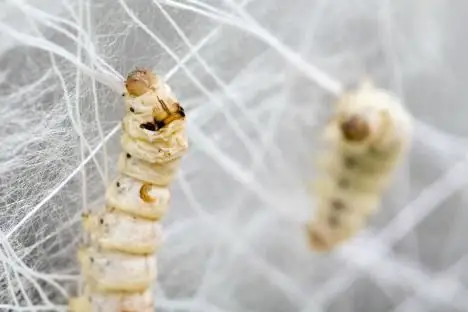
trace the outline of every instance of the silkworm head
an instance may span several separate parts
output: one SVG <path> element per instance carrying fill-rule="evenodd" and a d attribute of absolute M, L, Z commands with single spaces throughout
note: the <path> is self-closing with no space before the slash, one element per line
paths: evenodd
<path fill-rule="evenodd" d="M 148 92 L 153 91 L 158 82 L 157 76 L 149 70 L 144 68 L 137 68 L 129 73 L 125 82 L 125 85 L 128 93 L 132 96 L 140 96 Z"/>
<path fill-rule="evenodd" d="M 343 136 L 345 140 L 352 142 L 361 142 L 367 139 L 370 135 L 370 127 L 367 121 L 363 117 L 356 115 L 344 118 L 341 122 L 339 126 Z"/>

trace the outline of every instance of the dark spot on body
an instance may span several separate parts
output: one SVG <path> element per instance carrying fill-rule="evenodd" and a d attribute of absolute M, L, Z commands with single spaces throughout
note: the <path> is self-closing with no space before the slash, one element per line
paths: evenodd
<path fill-rule="evenodd" d="M 89 258 L 89 259 L 92 264 L 94 262 L 94 258 L 92 257 Z"/>
<path fill-rule="evenodd" d="M 131 157 L 131 156 L 128 152 L 126 155 L 127 160 L 128 159 L 132 158 Z"/>
<path fill-rule="evenodd" d="M 146 123 L 144 123 L 140 125 L 140 128 L 145 129 L 151 131 L 156 131 L 156 125 L 154 123 L 148 122 Z"/>
<path fill-rule="evenodd" d="M 116 182 L 117 189 L 118 188 L 120 187 L 120 182 Z"/>
<path fill-rule="evenodd" d="M 346 189 L 350 187 L 350 181 L 346 178 L 340 178 L 338 182 L 338 186 L 341 188 Z"/>
<path fill-rule="evenodd" d="M 163 128 L 165 125 L 164 121 L 159 121 L 155 119 L 154 118 L 154 123 L 157 127 L 159 129 Z"/>
<path fill-rule="evenodd" d="M 392 153 L 391 151 L 393 150 L 397 150 L 397 148 L 386 150 L 377 149 L 375 146 L 370 146 L 368 149 L 368 153 L 373 157 L 375 157 L 384 160 L 390 158 Z"/>
<path fill-rule="evenodd" d="M 332 227 L 337 227 L 339 224 L 339 219 L 337 215 L 333 214 L 328 217 L 328 224 Z"/>
<path fill-rule="evenodd" d="M 130 109 L 130 112 L 134 113 L 135 111 L 133 107 L 130 107 L 129 111 Z"/>
<path fill-rule="evenodd" d="M 101 225 L 104 224 L 104 220 L 105 219 L 101 218 L 100 217 L 99 222 Z"/>
<path fill-rule="evenodd" d="M 125 96 L 125 93 L 122 93 L 121 95 L 122 97 Z"/>
<path fill-rule="evenodd" d="M 334 199 L 331 201 L 331 205 L 334 209 L 340 211 L 338 210 L 343 210 L 347 207 L 346 206 L 342 200 L 338 199 Z"/>
<path fill-rule="evenodd" d="M 356 167 L 357 163 L 356 159 L 352 157 L 348 156 L 346 157 L 344 157 L 344 163 L 345 167 L 349 169 L 354 168 Z"/>

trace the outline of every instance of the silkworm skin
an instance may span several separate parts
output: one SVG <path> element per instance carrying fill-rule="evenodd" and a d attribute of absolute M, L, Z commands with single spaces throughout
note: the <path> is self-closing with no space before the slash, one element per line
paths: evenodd
<path fill-rule="evenodd" d="M 124 148 L 124 151 L 138 158 L 151 163 L 163 163 L 181 158 L 186 152 L 187 147 L 185 146 L 186 138 L 183 136 L 175 136 L 168 142 L 164 144 L 154 144 L 141 140 L 136 140 L 130 137 L 128 134 L 124 133 L 121 138 L 121 144 Z"/>
<path fill-rule="evenodd" d="M 148 182 L 157 186 L 168 186 L 174 179 L 180 165 L 180 160 L 178 159 L 163 163 L 150 163 L 137 158 L 128 153 L 123 153 L 119 156 L 118 165 L 118 170 L 122 173 L 133 178 Z"/>
<path fill-rule="evenodd" d="M 368 82 L 353 90 L 349 90 L 339 97 L 335 104 L 333 116 L 325 128 L 323 138 L 328 148 L 320 155 L 318 163 L 319 173 L 317 181 L 313 185 L 313 194 L 317 202 L 316 208 L 306 228 L 307 234 L 311 248 L 317 251 L 330 251 L 355 235 L 364 227 L 380 205 L 381 199 L 399 165 L 407 153 L 411 144 L 413 132 L 413 124 L 411 115 L 394 96 L 384 90 L 378 89 Z"/>
<path fill-rule="evenodd" d="M 347 154 L 336 155 L 338 153 L 328 153 L 318 156 L 317 166 L 321 169 L 321 172 L 315 186 L 320 185 L 322 191 L 325 184 L 332 184 L 332 186 L 328 185 L 329 189 L 333 187 L 343 190 L 347 190 L 364 192 L 377 193 L 377 191 L 384 191 L 391 180 L 391 175 L 381 173 L 390 172 L 394 164 L 394 159 L 390 160 L 357 158 Z M 320 191 L 315 192 L 321 194 Z"/>
<path fill-rule="evenodd" d="M 74 312 L 75 311 L 100 312 L 114 311 L 143 312 L 154 312 L 154 300 L 151 287 L 143 292 L 131 293 L 120 293 L 116 292 L 112 293 L 107 293 L 99 292 L 87 285 L 83 292 L 83 296 L 72 300 L 70 304 Z"/>
<path fill-rule="evenodd" d="M 160 187 L 152 184 L 148 191 L 150 195 L 154 200 L 150 202 L 147 202 L 140 197 L 140 189 L 146 183 L 136 179 L 122 174 L 108 187 L 106 194 L 106 203 L 108 207 L 131 215 L 136 217 L 149 219 L 152 220 L 158 220 L 165 216 L 167 212 L 170 196 L 170 190 L 166 187 Z"/>
<path fill-rule="evenodd" d="M 119 251 L 125 253 L 139 255 L 144 255 L 151 254 L 157 251 L 162 242 L 162 228 L 160 224 L 146 219 L 139 218 L 113 210 L 114 211 L 106 211 L 90 214 L 83 218 L 83 226 L 92 244 L 99 247 L 101 250 L 114 251 Z"/>
<path fill-rule="evenodd" d="M 78 259 L 81 265 L 83 274 L 86 278 L 89 284 L 93 284 L 97 291 L 102 292 L 140 292 L 145 290 L 150 287 L 156 277 L 156 255 L 135 255 L 119 252 L 106 251 L 92 247 L 80 249 Z"/>
<path fill-rule="evenodd" d="M 121 140 L 122 150 L 118 163 L 118 175 L 107 188 L 105 195 L 105 206 L 103 210 L 83 213 L 82 220 L 85 244 L 80 248 L 78 255 L 83 281 L 83 286 L 78 297 L 70 299 L 69 305 L 72 312 L 142 312 L 154 310 L 154 300 L 152 291 L 157 274 L 156 253 L 162 242 L 162 230 L 159 222 L 167 212 L 171 195 L 169 187 L 179 168 L 181 159 L 188 149 L 188 139 L 186 133 L 185 112 L 169 86 L 147 69 L 139 68 L 129 73 L 125 83 L 126 91 L 123 95 L 125 100 L 126 114 L 123 119 Z"/>

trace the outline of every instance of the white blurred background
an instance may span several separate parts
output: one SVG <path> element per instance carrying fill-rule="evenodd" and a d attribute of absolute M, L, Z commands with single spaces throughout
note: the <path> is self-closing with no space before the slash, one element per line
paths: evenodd
<path fill-rule="evenodd" d="M 189 126 L 190 149 L 173 188 L 171 211 L 165 220 L 165 243 L 159 255 L 159 274 L 155 308 L 159 311 L 241 312 L 373 312 L 388 311 L 403 312 L 468 311 L 467 220 L 468 186 L 468 89 L 464 86 L 468 78 L 468 39 L 465 35 L 467 1 L 405 0 L 90 0 L 0 0 L 0 311 L 66 311 L 67 296 L 75 294 L 79 269 L 74 258 L 80 235 L 80 214 L 84 207 L 101 207 L 107 182 L 115 175 L 123 104 L 120 95 L 124 75 L 136 66 L 150 67 L 166 78 L 186 109 Z M 318 151 L 318 135 L 329 117 L 332 94 L 342 86 L 355 83 L 365 76 L 372 77 L 377 84 L 398 94 L 417 120 L 416 135 L 409 160 L 401 168 L 378 213 L 360 235 L 330 254 L 315 254 L 307 247 L 303 225 L 314 209 L 307 187 L 315 177 L 314 159 Z"/>

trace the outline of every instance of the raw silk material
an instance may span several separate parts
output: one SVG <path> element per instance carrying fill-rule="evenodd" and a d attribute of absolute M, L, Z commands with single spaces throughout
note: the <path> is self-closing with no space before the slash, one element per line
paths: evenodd
<path fill-rule="evenodd" d="M 468 143 L 466 78 L 468 46 L 465 35 L 467 4 L 464 0 L 445 1 L 431 0 L 331 0 L 9 0 L 0 3 L 0 311 L 67 311 L 68 300 L 79 292 L 81 266 L 76 256 L 84 233 L 81 214 L 102 209 L 109 198 L 118 199 L 106 188 L 121 179 L 118 173 L 125 169 L 129 177 L 145 176 L 144 180 L 156 185 L 150 193 L 166 199 L 165 185 L 170 184 L 170 209 L 145 210 L 144 216 L 156 219 L 165 214 L 159 229 L 141 220 L 124 219 L 114 211 L 105 218 L 116 230 L 94 238 L 109 247 L 139 239 L 133 250 L 157 250 L 157 262 L 145 258 L 150 276 L 157 269 L 157 282 L 146 291 L 127 299 L 127 303 L 153 301 L 156 311 L 189 311 L 212 312 L 235 311 L 301 312 L 320 311 L 468 311 L 467 228 Z M 339 95 L 367 77 L 379 88 L 393 93 L 414 118 L 414 138 L 407 158 L 398 166 L 377 210 L 356 235 L 326 254 L 311 251 L 304 227 L 318 207 L 319 197 L 310 195 L 309 187 L 320 175 L 315 166 L 321 150 L 321 137 Z M 185 109 L 190 149 L 181 162 L 175 159 L 163 166 L 125 157 L 120 148 L 122 132 L 140 136 L 141 141 L 156 142 L 154 134 L 138 132 L 140 120 L 121 119 L 131 108 L 122 104 L 126 73 L 138 66 L 150 68 L 166 81 Z M 160 141 L 163 147 L 158 155 L 145 143 L 127 147 L 158 159 L 167 156 L 169 141 Z M 127 177 L 121 182 L 132 195 L 137 195 L 142 186 L 128 182 Z M 119 197 L 132 212 L 132 197 Z M 120 234 L 136 225 L 140 229 L 125 237 Z M 99 218 L 92 218 L 87 226 L 100 226 Z M 93 298 L 99 303 L 108 300 L 100 293 Z M 133 108 L 146 109 L 145 100 Z M 178 131 L 176 123 L 166 131 Z"/>

